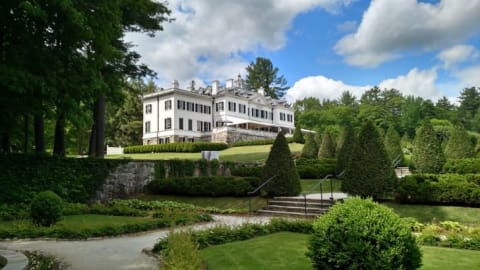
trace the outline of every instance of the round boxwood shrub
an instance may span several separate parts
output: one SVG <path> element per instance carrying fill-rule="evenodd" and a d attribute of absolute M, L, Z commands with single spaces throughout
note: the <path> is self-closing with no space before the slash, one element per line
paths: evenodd
<path fill-rule="evenodd" d="M 30 210 L 31 210 L 30 215 L 33 223 L 37 225 L 44 226 L 50 226 L 54 224 L 59 221 L 62 215 L 63 206 L 63 202 L 61 198 L 56 194 L 52 191 L 44 191 L 37 194 L 32 200 Z"/>
<path fill-rule="evenodd" d="M 340 204 L 333 206 L 328 213 L 316 220 L 314 224 L 314 232 L 309 244 L 307 255 L 311 258 L 314 269 L 416 269 L 421 266 L 421 253 L 418 247 L 414 236 L 406 224 L 390 209 L 374 202 L 370 199 L 351 198 Z"/>

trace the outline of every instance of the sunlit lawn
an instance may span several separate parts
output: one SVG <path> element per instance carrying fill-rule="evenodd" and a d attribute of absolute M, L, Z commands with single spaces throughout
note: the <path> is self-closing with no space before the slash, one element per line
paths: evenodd
<path fill-rule="evenodd" d="M 259 237 L 250 240 L 225 244 L 208 248 L 201 251 L 202 257 L 210 270 L 222 269 L 223 270 L 247 270 L 251 269 L 262 270 L 288 270 L 292 269 L 299 270 L 308 270 L 312 269 L 311 263 L 309 258 L 304 255 L 307 250 L 309 235 L 285 232 Z M 431 247 L 421 247 L 423 253 L 423 257 L 421 270 L 460 270 L 467 269 L 471 270 L 480 269 L 480 252 L 476 251 Z"/>
<path fill-rule="evenodd" d="M 301 181 L 302 193 L 320 193 L 320 187 L 319 180 L 321 179 L 302 179 Z M 341 180 L 335 179 L 331 179 L 332 181 L 331 183 L 329 178 L 328 180 L 323 180 L 322 185 L 322 187 L 323 193 L 327 194 L 331 192 L 331 191 L 336 192 L 340 192 L 341 184 Z"/>
<path fill-rule="evenodd" d="M 265 162 L 267 158 L 270 151 L 272 145 L 255 145 L 257 146 L 252 146 L 232 147 L 222 151 L 221 150 L 219 156 L 221 161 L 229 161 L 252 162 Z M 129 158 L 131 159 L 146 160 L 177 159 L 201 159 L 201 153 L 146 153 L 144 154 L 135 154 L 115 155 L 111 155 L 105 157 L 115 159 Z M 290 143 L 289 146 L 292 153 L 300 153 L 303 147 L 303 144 Z"/>

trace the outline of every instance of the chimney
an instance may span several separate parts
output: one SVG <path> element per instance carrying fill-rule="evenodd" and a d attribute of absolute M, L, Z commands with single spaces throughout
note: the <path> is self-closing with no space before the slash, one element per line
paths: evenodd
<path fill-rule="evenodd" d="M 191 82 L 190 90 L 193 91 L 195 90 L 195 82 L 193 79 Z"/>
<path fill-rule="evenodd" d="M 218 80 L 214 80 L 212 83 L 212 93 L 211 91 L 212 96 L 215 95 L 217 95 L 219 88 L 219 82 Z"/>
<path fill-rule="evenodd" d="M 240 74 L 239 74 L 237 78 L 237 87 L 241 89 L 243 89 L 243 81 Z"/>
<path fill-rule="evenodd" d="M 172 83 L 172 88 L 177 89 L 179 88 L 179 84 L 178 80 L 174 80 Z"/>
<path fill-rule="evenodd" d="M 258 93 L 263 96 L 265 96 L 265 91 L 263 87 L 261 87 L 258 89 Z"/>
<path fill-rule="evenodd" d="M 230 79 L 226 80 L 226 88 L 228 89 L 233 88 L 234 79 L 233 81 L 233 79 Z"/>

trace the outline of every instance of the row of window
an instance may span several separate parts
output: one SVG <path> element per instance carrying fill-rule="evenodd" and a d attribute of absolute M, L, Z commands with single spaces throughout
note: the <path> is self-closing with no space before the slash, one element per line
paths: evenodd
<path fill-rule="evenodd" d="M 281 111 L 280 116 L 280 120 L 282 121 L 293 122 L 293 116 L 294 115 L 290 114 L 283 113 Z"/>
<path fill-rule="evenodd" d="M 206 132 L 211 131 L 212 127 L 211 128 L 211 123 L 207 121 L 197 121 L 197 131 Z M 168 130 L 172 128 L 172 118 L 169 117 L 164 119 L 164 124 L 165 130 Z M 145 125 L 145 133 L 147 133 L 151 132 L 151 122 L 146 120 Z M 188 119 L 187 124 L 187 130 L 192 131 L 193 129 L 193 121 L 192 119 Z M 180 131 L 185 129 L 184 120 L 183 118 L 179 118 L 179 127 Z"/>
<path fill-rule="evenodd" d="M 211 106 L 200 104 L 192 102 L 185 101 L 181 100 L 177 100 L 177 109 L 190 111 L 193 112 L 198 112 L 206 114 L 211 114 Z"/>

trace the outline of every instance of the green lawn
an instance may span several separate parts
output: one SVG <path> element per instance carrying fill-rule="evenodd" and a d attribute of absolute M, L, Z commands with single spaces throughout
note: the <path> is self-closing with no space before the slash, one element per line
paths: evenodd
<path fill-rule="evenodd" d="M 320 185 L 318 185 L 320 179 L 302 179 L 301 181 L 302 193 L 306 192 L 307 193 L 320 193 Z M 332 179 L 333 192 L 340 192 L 341 184 L 341 180 L 336 179 Z M 330 193 L 331 188 L 330 185 L 330 179 L 328 179 L 323 182 L 322 187 L 324 193 Z"/>
<path fill-rule="evenodd" d="M 284 232 L 260 237 L 249 240 L 210 247 L 201 251 L 201 255 L 206 263 L 209 270 L 214 270 L 218 269 L 227 270 L 247 270 L 251 269 L 262 270 L 284 270 L 296 269 L 294 270 L 312 269 L 311 263 L 308 257 L 304 256 L 307 249 L 309 235 L 295 233 Z M 460 270 L 467 269 L 471 270 L 480 269 L 480 251 L 474 251 L 431 247 L 422 247 L 423 255 L 423 266 L 419 269 L 424 270 Z"/>
<path fill-rule="evenodd" d="M 467 225 L 480 225 L 480 208 L 479 208 L 448 206 L 415 205 L 404 204 L 389 203 L 382 203 L 385 205 L 392 208 L 396 213 L 402 217 L 412 217 L 423 223 L 430 223 L 433 221 L 446 221 L 444 220 L 455 221 Z"/>
<path fill-rule="evenodd" d="M 257 146 L 252 146 L 232 147 L 222 151 L 220 151 L 220 161 L 229 161 L 252 162 L 265 162 L 267 158 L 270 151 L 271 145 L 255 145 Z M 146 154 L 136 154 L 114 155 L 110 155 L 105 157 L 107 158 L 116 159 L 127 158 L 143 160 L 173 159 L 201 159 L 201 153 L 148 153 Z M 300 153 L 303 147 L 303 144 L 290 143 L 289 146 L 292 153 Z"/>

